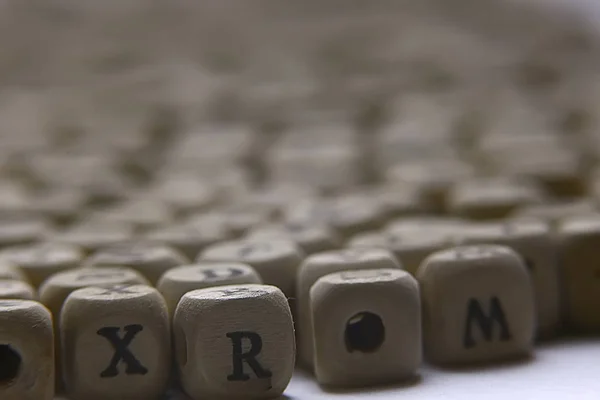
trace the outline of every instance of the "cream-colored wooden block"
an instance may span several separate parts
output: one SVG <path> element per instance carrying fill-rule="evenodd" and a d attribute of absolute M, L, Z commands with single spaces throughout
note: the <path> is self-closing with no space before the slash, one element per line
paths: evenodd
<path fill-rule="evenodd" d="M 98 268 L 105 267 L 114 267 L 123 266 L 131 268 L 142 274 L 153 286 L 165 272 L 175 267 L 188 264 L 189 260 L 182 254 L 176 250 L 168 246 L 151 242 L 135 241 L 129 241 L 104 248 L 91 255 L 85 262 L 85 266 Z"/>
<path fill-rule="evenodd" d="M 492 245 L 474 245 L 457 247 L 438 252 L 427 258 L 419 268 L 417 278 L 420 284 L 423 309 L 424 345 L 426 357 L 435 364 L 461 364 L 493 361 L 526 356 L 532 351 L 535 332 L 535 309 L 532 283 L 522 258 L 508 247 Z"/>
<path fill-rule="evenodd" d="M 381 228 L 385 223 L 386 211 L 378 201 L 365 195 L 353 194 L 349 195 L 341 195 L 329 203 L 325 205 L 325 218 L 329 223 L 339 234 L 343 240 L 347 240 L 354 235 L 361 232 Z"/>
<path fill-rule="evenodd" d="M 405 271 L 394 269 L 376 269 L 345 271 L 322 276 L 310 289 L 311 312 L 314 341 L 314 370 L 317 381 L 324 385 L 349 387 L 391 383 L 414 377 L 422 359 L 421 332 L 421 312 L 419 288 L 416 280 Z"/>
<path fill-rule="evenodd" d="M 0 300 L 0 397 L 4 400 L 52 400 L 54 395 L 55 368 L 54 359 L 54 345 L 53 322 L 51 312 L 39 303 L 29 300 Z"/>
<path fill-rule="evenodd" d="M 385 216 L 385 221 L 401 217 L 423 214 L 427 211 L 426 205 L 421 196 L 418 188 L 399 184 L 386 184 L 369 191 L 369 196 L 379 203 Z"/>
<path fill-rule="evenodd" d="M 92 286 L 100 286 L 100 287 L 131 284 L 149 284 L 147 280 L 140 274 L 136 271 L 125 267 L 108 267 L 100 269 L 84 268 L 71 270 L 58 273 L 52 276 L 45 281 L 39 289 L 39 295 L 40 301 L 51 311 L 55 321 L 60 321 L 61 311 L 66 298 L 75 290 Z M 60 353 L 56 353 L 55 357 L 56 359 L 57 387 L 60 388 L 62 384 L 60 375 L 61 371 Z M 56 349 L 60 348 L 60 337 L 58 324 L 55 324 L 55 332 Z"/>
<path fill-rule="evenodd" d="M 305 367 L 312 368 L 313 362 L 314 340 L 310 309 L 310 289 L 317 280 L 327 274 L 349 270 L 372 269 L 402 269 L 401 265 L 391 252 L 384 249 L 368 248 L 352 248 L 318 253 L 307 257 L 298 270 L 296 286 L 296 295 L 298 307 L 298 318 L 296 326 L 298 333 L 298 343 L 299 359 Z"/>
<path fill-rule="evenodd" d="M 30 213 L 34 213 L 46 218 L 50 221 L 58 225 L 64 225 L 72 222 L 85 211 L 87 204 L 87 196 L 83 191 L 79 190 L 55 189 L 51 189 L 42 193 L 31 196 L 30 200 L 26 203 L 25 207 Z"/>
<path fill-rule="evenodd" d="M 505 218 L 517 208 L 533 204 L 540 204 L 544 199 L 544 194 L 540 187 L 532 183 L 506 178 L 493 178 L 484 180 L 473 180 L 457 183 L 449 194 L 449 212 L 462 217 L 477 220 L 489 220 Z"/>
<path fill-rule="evenodd" d="M 165 272 L 157 284 L 157 288 L 163 296 L 166 302 L 171 317 L 174 315 L 177 305 L 184 294 L 190 291 L 207 287 L 240 284 L 262 284 L 262 280 L 259 274 L 250 266 L 242 263 L 224 262 L 200 262 L 196 264 L 177 267 Z"/>
<path fill-rule="evenodd" d="M 565 219 L 559 227 L 557 232 L 560 245 L 560 258 L 566 298 L 565 302 L 567 323 L 570 329 L 582 332 L 600 332 L 600 317 L 595 310 L 600 301 L 600 293 L 598 289 L 598 282 L 600 275 L 596 260 L 596 256 L 600 243 L 600 215 L 590 215 L 585 217 L 573 217 Z"/>
<path fill-rule="evenodd" d="M 12 280 L 27 281 L 27 277 L 25 275 L 17 266 L 10 262 L 0 258 L 0 280 Z"/>
<path fill-rule="evenodd" d="M 448 159 L 444 160 L 434 160 L 426 162 L 414 162 L 409 164 L 401 163 L 391 168 L 387 173 L 387 178 L 389 182 L 417 188 L 423 201 L 427 208 L 437 212 L 444 211 L 447 207 L 448 193 L 453 184 L 464 180 L 473 178 L 476 174 L 473 167 L 463 162 L 456 159 Z"/>
<path fill-rule="evenodd" d="M 535 297 L 537 326 L 536 330 L 538 338 L 547 338 L 556 335 L 561 327 L 563 318 L 561 308 L 563 291 L 560 284 L 561 276 L 559 269 L 559 252 L 557 248 L 558 243 L 549 224 L 544 221 L 526 219 L 522 220 L 510 220 L 500 223 L 473 224 L 472 226 L 466 227 L 457 234 L 457 244 L 495 244 L 509 247 L 521 256 L 531 276 Z"/>
<path fill-rule="evenodd" d="M 47 242 L 42 243 L 10 247 L 0 251 L 0 260 L 4 260 L 17 266 L 31 284 L 37 288 L 49 277 L 56 273 L 79 267 L 84 259 L 84 255 L 82 250 L 76 246 L 66 244 Z"/>
<path fill-rule="evenodd" d="M 276 398 L 283 393 L 292 376 L 295 360 L 295 341 L 293 321 L 287 299 L 281 290 L 273 286 L 248 284 L 217 287 L 195 290 L 185 294 L 178 305 L 173 322 L 176 361 L 183 390 L 194 399 L 206 398 L 215 399 L 265 399 Z"/>
<path fill-rule="evenodd" d="M 251 240 L 279 239 L 284 238 L 294 241 L 302 250 L 306 254 L 313 254 L 324 251 L 335 249 L 341 247 L 341 239 L 337 233 L 326 224 L 315 221 L 299 221 L 270 224 L 258 227 L 254 229 L 246 235 L 246 239 Z"/>
<path fill-rule="evenodd" d="M 94 252 L 102 248 L 117 244 L 121 242 L 128 241 L 132 239 L 134 235 L 133 225 L 121 223 L 112 223 L 93 220 L 87 220 L 64 231 L 58 233 L 51 239 L 59 243 L 64 243 L 78 246 L 88 253 Z"/>
<path fill-rule="evenodd" d="M 213 186 L 190 175 L 160 181 L 151 191 L 148 195 L 166 204 L 178 215 L 186 215 L 207 210 L 217 199 L 219 194 Z"/>
<path fill-rule="evenodd" d="M 15 216 L 14 218 L 7 216 L 2 216 L 0 219 L 0 248 L 19 245 L 31 244 L 43 240 L 49 236 L 52 231 L 50 226 L 44 219 L 33 217 L 32 218 Z"/>
<path fill-rule="evenodd" d="M 208 246 L 232 238 L 222 219 L 208 218 L 198 218 L 191 222 L 180 223 L 169 225 L 152 230 L 142 235 L 143 239 L 152 242 L 162 243 L 173 248 L 178 250 L 191 260 L 197 257 L 200 252 Z"/>
<path fill-rule="evenodd" d="M 16 299 L 31 300 L 35 300 L 37 296 L 35 289 L 30 285 L 24 281 L 16 280 L 0 280 L 0 299 Z"/>
<path fill-rule="evenodd" d="M 143 199 L 135 199 L 104 209 L 95 212 L 95 216 L 99 219 L 104 221 L 131 225 L 136 232 L 144 232 L 170 223 L 174 218 L 173 213 L 167 204 L 161 202 L 155 199 Z"/>
<path fill-rule="evenodd" d="M 564 219 L 577 216 L 581 216 L 592 215 L 598 213 L 598 209 L 592 201 L 585 199 L 564 202 L 525 206 L 517 210 L 512 214 L 511 218 L 518 219 L 525 219 L 531 218 L 543 220 L 551 224 L 551 226 L 556 227 Z"/>
<path fill-rule="evenodd" d="M 266 239 L 264 240 L 245 240 L 224 242 L 210 246 L 204 250 L 196 260 L 198 262 L 209 261 L 238 262 L 250 265 L 259 273 L 264 283 L 279 287 L 288 297 L 294 297 L 296 273 L 304 257 L 303 253 L 295 243 L 289 240 L 281 239 Z"/>
<path fill-rule="evenodd" d="M 263 224 L 274 221 L 278 210 L 270 205 L 265 205 L 246 203 L 235 203 L 220 208 L 217 212 L 224 221 L 226 229 L 230 232 L 233 237 L 238 238 L 244 235 L 252 229 Z"/>
<path fill-rule="evenodd" d="M 525 157 L 510 157 L 504 160 L 503 164 L 499 168 L 499 172 L 504 175 L 519 177 L 539 182 L 547 192 L 553 196 L 567 198 L 578 197 L 584 195 L 587 190 L 582 168 L 580 156 L 574 152 L 561 149 L 554 151 L 539 151 L 531 152 Z"/>
<path fill-rule="evenodd" d="M 171 337 L 167 307 L 163 298 L 156 289 L 143 285 L 118 285 L 106 287 L 90 287 L 77 290 L 71 293 L 65 301 L 60 318 L 61 345 L 63 364 L 62 372 L 67 394 L 74 400 L 133 399 L 160 399 L 166 388 L 171 369 Z"/>

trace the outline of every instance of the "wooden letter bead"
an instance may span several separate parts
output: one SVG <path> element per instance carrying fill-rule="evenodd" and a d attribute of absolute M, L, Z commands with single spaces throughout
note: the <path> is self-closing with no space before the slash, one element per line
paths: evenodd
<path fill-rule="evenodd" d="M 310 307 L 310 290 L 312 286 L 318 279 L 327 274 L 349 270 L 376 269 L 401 269 L 401 265 L 391 252 L 383 249 L 367 248 L 354 248 L 318 253 L 307 257 L 298 270 L 296 294 L 298 305 L 298 318 L 297 322 L 299 355 L 300 360 L 305 367 L 312 368 L 313 364 L 313 357 L 314 343 Z"/>
<path fill-rule="evenodd" d="M 280 239 L 285 238 L 293 241 L 302 249 L 305 254 L 312 254 L 324 251 L 336 249 L 341 247 L 341 240 L 333 230 L 325 224 L 311 221 L 292 221 L 280 224 L 272 224 L 259 227 L 249 232 L 246 238 L 250 240 Z"/>
<path fill-rule="evenodd" d="M 33 300 L 36 298 L 36 294 L 35 289 L 25 282 L 17 280 L 0 280 L 0 299 L 14 299 Z"/>
<path fill-rule="evenodd" d="M 165 299 L 169 312 L 172 318 L 177 305 L 183 295 L 190 291 L 215 286 L 219 286 L 237 284 L 261 284 L 262 281 L 258 273 L 249 265 L 238 263 L 214 262 L 201 262 L 194 265 L 188 265 L 174 268 L 166 272 L 158 282 L 157 287 Z"/>
<path fill-rule="evenodd" d="M 49 277 L 57 273 L 75 268 L 80 266 L 84 256 L 83 252 L 78 247 L 66 244 L 52 243 L 40 243 L 31 245 L 10 247 L 0 251 L 0 260 L 6 260 L 17 266 L 26 276 L 28 280 L 34 287 L 38 287 Z"/>
<path fill-rule="evenodd" d="M 562 275 L 564 279 L 566 299 L 566 316 L 569 327 L 574 331 L 600 333 L 600 316 L 596 310 L 600 302 L 600 292 L 599 288 L 600 272 L 597 261 L 597 253 L 600 246 L 600 215 L 583 217 L 573 217 L 563 221 L 558 230 L 561 250 Z"/>
<path fill-rule="evenodd" d="M 15 280 L 26 281 L 27 279 L 24 273 L 12 263 L 11 263 L 0 258 L 0 280 Z"/>
<path fill-rule="evenodd" d="M 80 289 L 71 293 L 65 302 L 61 316 L 60 324 L 63 366 L 63 376 L 67 393 L 74 400 L 135 399 L 159 399 L 165 391 L 171 368 L 171 354 L 169 320 L 166 305 L 162 297 L 156 289 L 143 285 L 119 285 L 101 288 L 96 286 Z"/>
<path fill-rule="evenodd" d="M 532 351 L 535 325 L 534 298 L 529 275 L 521 257 L 515 252 L 507 247 L 491 245 L 459 246 L 438 252 L 427 258 L 416 273 L 421 287 L 424 323 L 425 355 L 432 362 L 438 364 L 455 364 L 485 362 L 528 355 Z"/>
<path fill-rule="evenodd" d="M 45 220 L 38 218 L 18 217 L 12 218 L 4 215 L 0 220 L 0 248 L 19 245 L 31 244 L 44 239 L 49 235 L 50 229 Z"/>
<path fill-rule="evenodd" d="M 126 241 L 131 240 L 134 234 L 134 229 L 132 225 L 124 223 L 106 222 L 100 222 L 96 220 L 87 220 L 77 225 L 72 227 L 67 230 L 59 233 L 54 238 L 56 242 L 71 244 L 79 247 L 89 254 L 94 252 L 102 248 L 117 244 Z"/>
<path fill-rule="evenodd" d="M 123 267 L 108 267 L 100 269 L 93 269 L 89 268 L 72 270 L 59 273 L 52 276 L 43 283 L 39 290 L 40 301 L 50 309 L 55 321 L 60 321 L 61 310 L 65 300 L 74 290 L 92 286 L 98 286 L 102 287 L 109 286 L 129 284 L 148 284 L 147 280 L 140 274 L 134 270 Z M 60 388 L 60 354 L 58 351 L 56 355 L 57 375 L 57 382 Z M 60 346 L 59 324 L 55 324 L 55 332 L 56 348 Z"/>
<path fill-rule="evenodd" d="M 91 267 L 100 267 L 125 266 L 134 269 L 140 273 L 154 285 L 167 270 L 189 263 L 188 259 L 176 250 L 164 245 L 157 244 L 146 242 L 125 242 L 99 250 L 86 260 L 85 265 Z"/>
<path fill-rule="evenodd" d="M 407 272 L 395 269 L 376 269 L 339 272 L 322 277 L 311 287 L 310 294 L 314 341 L 314 369 L 316 378 L 321 384 L 335 386 L 364 386 L 389 383 L 413 377 L 422 360 L 421 339 L 421 311 L 419 290 L 417 281 Z"/>
<path fill-rule="evenodd" d="M 458 234 L 458 243 L 463 244 L 491 244 L 507 246 L 517 252 L 522 258 L 530 274 L 534 288 L 537 323 L 537 338 L 548 338 L 557 334 L 562 322 L 561 301 L 561 292 L 559 270 L 559 253 L 554 235 L 548 223 L 536 220 L 523 219 L 525 220 L 509 220 L 503 223 L 488 223 L 474 224 L 463 229 Z"/>
<path fill-rule="evenodd" d="M 289 297 L 294 295 L 296 272 L 303 258 L 303 254 L 296 244 L 290 240 L 281 239 L 277 240 L 266 239 L 264 240 L 245 240 L 225 242 L 210 246 L 203 251 L 196 261 L 213 261 L 238 262 L 251 265 L 260 275 L 264 283 L 277 286 Z"/>
<path fill-rule="evenodd" d="M 177 363 L 184 391 L 194 399 L 260 399 L 275 398 L 282 394 L 290 380 L 294 369 L 295 353 L 295 340 L 293 322 L 287 299 L 280 289 L 272 285 L 235 285 L 194 290 L 184 295 L 177 308 L 173 324 Z"/>
<path fill-rule="evenodd" d="M 477 220 L 489 220 L 505 218 L 512 212 L 520 207 L 533 204 L 540 204 L 544 197 L 543 191 L 535 184 L 508 178 L 497 178 L 484 180 L 472 180 L 456 184 L 449 196 L 449 212 L 467 218 Z"/>
<path fill-rule="evenodd" d="M 4 400 L 52 400 L 54 393 L 54 342 L 52 320 L 52 316 L 48 310 L 39 303 L 28 300 L 0 300 L 0 398 Z"/>

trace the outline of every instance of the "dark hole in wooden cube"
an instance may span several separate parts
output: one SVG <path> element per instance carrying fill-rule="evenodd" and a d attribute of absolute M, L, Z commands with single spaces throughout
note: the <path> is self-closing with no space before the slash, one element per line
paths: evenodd
<path fill-rule="evenodd" d="M 364 352 L 374 352 L 382 345 L 385 339 L 385 328 L 382 319 L 376 314 L 369 312 L 362 312 L 355 315 L 348 320 L 345 331 L 345 341 L 346 347 L 349 352 L 357 351 Z"/>
<path fill-rule="evenodd" d="M 21 357 L 18 352 L 14 350 L 11 346 L 3 343 L 0 347 L 0 385 L 4 385 L 12 383 L 17 377 L 20 371 L 21 365 Z"/>

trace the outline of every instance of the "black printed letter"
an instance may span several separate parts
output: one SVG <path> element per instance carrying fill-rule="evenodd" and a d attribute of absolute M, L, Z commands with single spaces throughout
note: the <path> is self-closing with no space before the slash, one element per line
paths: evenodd
<path fill-rule="evenodd" d="M 258 378 L 270 378 L 272 375 L 271 371 L 265 370 L 256 359 L 256 356 L 262 351 L 262 338 L 256 332 L 241 331 L 228 333 L 225 335 L 232 340 L 233 350 L 232 356 L 233 358 L 233 373 L 227 377 L 228 381 L 246 381 L 250 379 L 249 375 L 244 373 L 244 361 L 247 363 Z M 250 349 L 245 353 L 243 353 L 242 339 L 247 338 L 250 342 Z"/>
<path fill-rule="evenodd" d="M 480 303 L 475 299 L 470 299 L 468 304 L 467 317 L 465 326 L 464 345 L 465 348 L 470 348 L 476 345 L 472 332 L 472 326 L 474 321 L 476 321 L 480 328 L 484 338 L 487 342 L 492 340 L 494 322 L 497 322 L 500 326 L 500 341 L 506 341 L 511 339 L 511 335 L 502 306 L 498 298 L 494 296 L 490 301 L 490 312 L 489 316 L 486 316 L 481 307 Z"/>
<path fill-rule="evenodd" d="M 119 332 L 120 328 L 116 327 L 104 327 L 97 331 L 97 334 L 106 338 L 114 348 L 115 352 L 108 367 L 99 375 L 103 378 L 118 376 L 119 372 L 117 368 L 118 363 L 122 360 L 127 364 L 125 373 L 128 375 L 136 374 L 145 375 L 148 371 L 135 357 L 128 348 L 129 345 L 137 334 L 144 329 L 141 325 L 128 325 L 124 327 L 125 335 L 122 340 L 119 336 Z"/>

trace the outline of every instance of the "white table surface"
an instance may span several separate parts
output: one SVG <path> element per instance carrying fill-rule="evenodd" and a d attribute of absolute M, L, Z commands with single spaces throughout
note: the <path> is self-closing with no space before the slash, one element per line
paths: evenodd
<path fill-rule="evenodd" d="M 421 368 L 419 381 L 413 384 L 333 392 L 322 389 L 310 375 L 297 371 L 285 394 L 292 400 L 328 400 L 332 399 L 357 400 L 367 399 L 438 400 L 446 399 L 467 400 L 530 400 L 534 399 L 555 400 L 600 400 L 600 336 L 596 339 L 591 338 L 565 339 L 550 342 L 537 347 L 533 357 L 527 361 L 510 364 L 495 364 L 484 367 L 466 369 L 442 370 L 426 365 Z"/>

